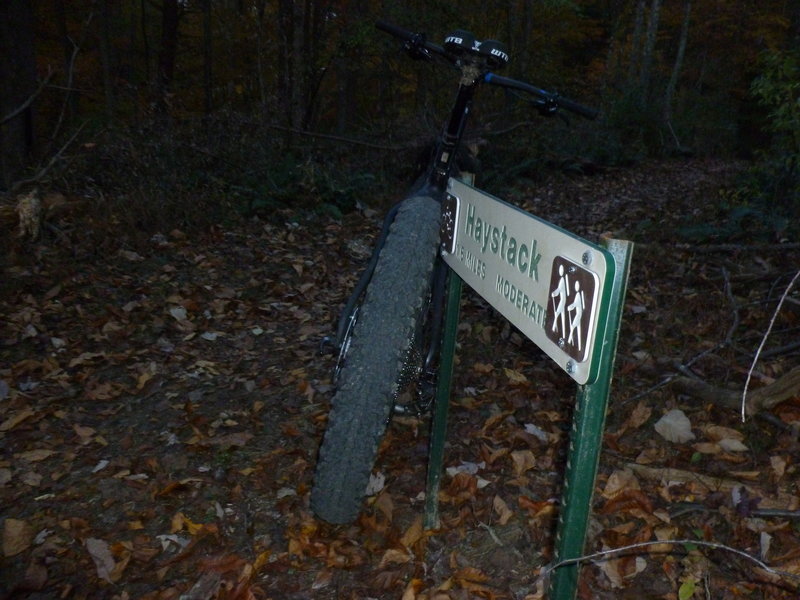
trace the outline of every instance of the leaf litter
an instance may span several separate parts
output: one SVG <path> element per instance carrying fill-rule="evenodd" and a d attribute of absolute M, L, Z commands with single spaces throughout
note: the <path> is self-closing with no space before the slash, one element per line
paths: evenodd
<path fill-rule="evenodd" d="M 364 512 L 352 526 L 334 527 L 315 521 L 307 506 L 314 462 L 330 397 L 330 358 L 317 353 L 368 254 L 348 251 L 354 243 L 369 248 L 379 219 L 350 215 L 341 223 L 321 219 L 297 225 L 259 221 L 204 237 L 173 231 L 152 244 L 100 259 L 77 248 L 77 261 L 49 247 L 10 272 L 18 285 L 0 306 L 7 318 L 0 326 L 0 438 L 7 451 L 0 458 L 0 492 L 4 506 L 2 591 L 35 589 L 54 597 L 160 598 L 402 598 L 412 600 L 479 598 L 542 598 L 542 572 L 550 563 L 576 386 L 476 296 L 465 293 L 442 491 L 440 528 L 426 533 L 420 524 L 425 499 L 426 423 L 391 426 Z M 678 370 L 719 385 L 744 381 L 740 348 L 754 349 L 765 326 L 770 285 L 761 256 L 700 253 L 648 229 L 648 190 L 657 190 L 672 226 L 697 211 L 699 195 L 716 193 L 728 168 L 698 161 L 689 164 L 651 163 L 624 172 L 550 182 L 510 199 L 591 240 L 606 230 L 638 242 L 621 338 L 587 552 L 685 538 L 746 550 L 783 571 L 800 574 L 794 486 L 799 451 L 791 430 L 760 419 L 741 426 L 732 410 L 680 394 L 662 382 Z M 763 598 L 795 598 L 793 585 L 719 550 L 652 545 L 626 556 L 596 559 L 581 571 L 580 600 L 647 591 L 655 597 L 698 597 L 705 585 L 737 597 L 757 589 Z M 792 353 L 761 362 L 755 381 L 771 381 L 792 368 Z M 772 411 L 780 423 L 800 422 L 800 399 L 792 398 Z M 779 319 L 785 332 L 796 326 L 798 315 L 792 304 Z M 737 314 L 734 344 L 718 345 Z M 666 414 L 685 416 L 663 427 Z"/>

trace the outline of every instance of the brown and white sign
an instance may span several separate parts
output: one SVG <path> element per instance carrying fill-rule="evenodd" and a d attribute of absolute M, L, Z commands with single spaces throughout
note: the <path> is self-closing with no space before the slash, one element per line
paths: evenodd
<path fill-rule="evenodd" d="M 606 250 L 552 224 L 452 178 L 443 207 L 442 250 L 444 261 L 468 284 L 565 370 L 580 384 L 590 383 L 596 377 L 599 352 L 595 348 L 598 326 L 604 325 L 607 299 L 614 268 L 614 260 Z"/>

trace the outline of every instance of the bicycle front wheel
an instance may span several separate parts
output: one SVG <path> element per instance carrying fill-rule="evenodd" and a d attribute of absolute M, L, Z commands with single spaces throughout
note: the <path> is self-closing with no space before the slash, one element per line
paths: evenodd
<path fill-rule="evenodd" d="M 319 452 L 311 495 L 311 509 L 320 518 L 334 524 L 350 523 L 360 512 L 371 473 L 401 382 L 406 379 L 414 348 L 427 308 L 432 274 L 439 242 L 440 204 L 429 197 L 414 197 L 405 201 L 398 211 L 379 256 L 373 276 L 367 288 L 340 375 L 338 388 L 333 399 L 326 430 Z"/>

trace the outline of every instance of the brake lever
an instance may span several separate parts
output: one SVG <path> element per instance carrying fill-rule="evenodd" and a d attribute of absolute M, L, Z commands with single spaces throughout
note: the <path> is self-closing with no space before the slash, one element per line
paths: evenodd
<path fill-rule="evenodd" d="M 556 115 L 559 111 L 559 107 L 556 95 L 552 97 L 538 100 L 534 103 L 539 113 L 543 116 L 548 117 Z"/>
<path fill-rule="evenodd" d="M 431 60 L 432 56 L 429 50 L 425 47 L 426 41 L 426 37 L 424 33 L 415 33 L 411 38 L 404 43 L 403 48 L 413 60 Z"/>

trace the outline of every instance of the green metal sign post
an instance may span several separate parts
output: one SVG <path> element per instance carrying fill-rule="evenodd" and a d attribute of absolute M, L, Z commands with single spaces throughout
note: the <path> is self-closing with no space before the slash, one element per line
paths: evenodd
<path fill-rule="evenodd" d="M 579 558 L 584 552 L 585 539 L 598 465 L 623 306 L 632 252 L 632 243 L 619 240 L 608 240 L 605 244 L 617 264 L 603 335 L 601 337 L 602 350 L 598 377 L 594 383 L 578 386 L 561 506 L 556 536 L 556 551 L 555 564 Z M 579 563 L 570 563 L 556 568 L 551 577 L 549 599 L 554 600 L 573 600 L 576 596 L 579 571 Z"/>
<path fill-rule="evenodd" d="M 438 500 L 443 464 L 444 447 L 456 340 L 462 284 L 461 278 L 455 272 L 450 272 L 448 280 L 448 289 L 440 367 L 431 428 L 431 436 L 428 466 L 425 524 L 426 529 L 434 529 L 439 527 Z"/>
<path fill-rule="evenodd" d="M 622 312 L 633 245 L 623 240 L 606 240 L 601 248 L 452 179 L 444 209 L 442 238 L 444 260 L 451 266 L 439 376 L 431 429 L 425 519 L 426 529 L 439 527 L 438 503 L 462 282 L 462 278 L 552 357 L 578 384 L 561 508 L 556 536 L 556 567 L 550 578 L 549 598 L 553 600 L 574 600 L 577 590 L 580 557 L 583 553 L 602 440 Z"/>

